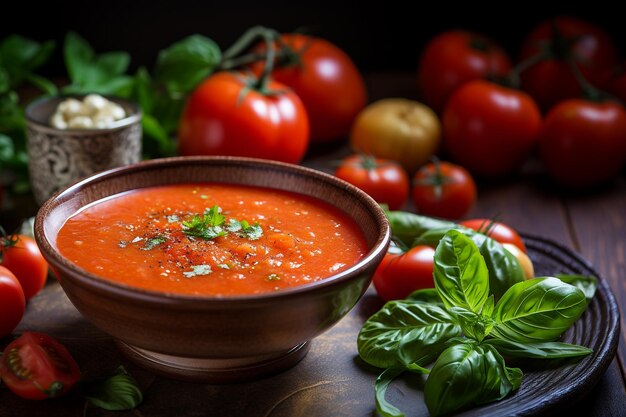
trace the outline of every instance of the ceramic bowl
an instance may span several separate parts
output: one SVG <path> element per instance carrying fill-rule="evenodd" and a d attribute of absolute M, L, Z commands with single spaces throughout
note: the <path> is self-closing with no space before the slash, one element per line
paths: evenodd
<path fill-rule="evenodd" d="M 141 112 L 137 104 L 117 97 L 106 98 L 122 106 L 128 116 L 103 129 L 59 129 L 51 126 L 49 120 L 59 104 L 68 96 L 38 99 L 28 105 L 25 110 L 30 180 L 36 202 L 40 205 L 59 190 L 78 180 L 98 172 L 117 167 L 139 162 L 141 158 L 141 143 L 142 139 Z M 82 99 L 80 95 L 73 98 Z"/>
<path fill-rule="evenodd" d="M 46 202 L 36 216 L 35 235 L 42 252 L 59 279 L 65 293 L 78 310 L 93 324 L 114 337 L 124 353 L 133 360 L 157 373 L 176 378 L 209 382 L 243 381 L 260 377 L 289 368 L 303 358 L 311 340 L 334 325 L 352 309 L 370 284 L 373 273 L 389 246 L 390 229 L 384 212 L 374 200 L 357 188 L 333 176 L 309 168 L 277 162 L 235 157 L 177 157 L 144 162 L 94 175 L 65 189 Z M 223 298 L 174 295 L 133 288 L 102 279 L 83 270 L 59 254 L 55 243 L 59 230 L 67 218 L 90 203 L 119 193 L 151 186 L 191 182 L 220 182 L 251 185 L 291 191 L 319 198 L 332 204 L 356 220 L 367 240 L 368 252 L 357 264 L 327 279 L 291 289 L 266 294 Z"/>

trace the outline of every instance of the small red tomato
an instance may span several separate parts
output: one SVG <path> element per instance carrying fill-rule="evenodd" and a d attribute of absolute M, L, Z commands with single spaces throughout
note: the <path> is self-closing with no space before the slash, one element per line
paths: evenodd
<path fill-rule="evenodd" d="M 462 167 L 451 163 L 438 161 L 424 166 L 414 175 L 412 197 L 418 213 L 426 215 L 450 219 L 460 218 L 469 212 L 475 203 L 477 195 L 476 183 L 469 172 Z"/>
<path fill-rule="evenodd" d="M 293 89 L 303 103 L 309 116 L 312 143 L 330 142 L 346 138 L 356 115 L 365 107 L 367 99 L 365 84 L 361 74 L 349 56 L 337 46 L 323 39 L 301 34 L 282 34 L 277 44 L 279 57 L 272 74 L 273 79 Z M 254 69 L 259 73 L 261 65 L 255 65 Z M 259 50 L 264 50 L 262 45 Z"/>
<path fill-rule="evenodd" d="M 45 259 L 41 253 L 35 241 L 30 237 L 23 235 L 13 235 L 0 238 L 0 264 L 10 270 L 16 277 L 20 283 L 27 301 L 35 295 L 44 287 L 48 274 L 48 265 Z"/>
<path fill-rule="evenodd" d="M 617 175 L 624 165 L 626 158 L 626 110 L 619 104 L 612 102 L 598 103 L 580 99 L 571 99 L 562 102 L 556 106 L 547 114 L 539 141 L 539 153 L 547 171 L 554 181 L 567 187 L 576 188 L 589 187 L 606 182 Z"/>
<path fill-rule="evenodd" d="M 458 30 L 441 33 L 428 42 L 420 59 L 418 70 L 418 84 L 424 102 L 434 109 L 437 113 L 441 113 L 448 98 L 458 87 L 470 80 L 505 77 L 511 68 L 510 59 L 502 48 L 490 39 L 480 34 Z"/>
<path fill-rule="evenodd" d="M 406 298 L 410 294 L 415 291 L 421 289 L 434 287 L 433 275 L 434 265 L 434 250 L 431 246 L 420 245 L 412 248 L 406 252 L 401 254 L 387 253 L 376 270 L 373 279 L 373 283 L 379 297 L 386 301 Z"/>
<path fill-rule="evenodd" d="M 525 245 L 520 235 L 511 227 L 503 223 L 483 218 L 472 219 L 464 220 L 458 223 L 464 226 L 480 232 L 503 244 L 506 243 L 510 243 L 516 246 L 525 253 L 527 252 Z"/>
<path fill-rule="evenodd" d="M 25 298 L 22 288 L 17 279 L 7 268 L 0 266 L 0 338 L 7 336 L 17 327 L 23 316 L 25 309 Z"/>
<path fill-rule="evenodd" d="M 547 54 L 544 58 L 521 73 L 522 87 L 535 99 L 542 110 L 546 111 L 563 99 L 579 97 L 581 93 L 581 87 L 572 70 L 571 62 L 574 62 L 585 78 L 595 84 L 601 76 L 602 71 L 615 65 L 618 59 L 618 52 L 614 42 L 602 28 L 585 21 L 573 17 L 559 16 L 552 20 L 541 22 L 524 40 L 520 56 L 521 61 L 532 59 L 542 53 Z"/>
<path fill-rule="evenodd" d="M 395 161 L 359 155 L 352 155 L 342 160 L 341 164 L 334 175 L 356 186 L 367 193 L 376 201 L 388 205 L 390 210 L 398 210 L 404 205 L 408 197 L 409 191 L 409 179 L 408 175 L 402 167 Z"/>
<path fill-rule="evenodd" d="M 182 113 L 179 129 L 179 151 L 181 155 L 223 155 L 253 157 L 293 163 L 298 163 L 303 157 L 309 144 L 309 124 L 305 108 L 296 94 L 279 82 L 268 82 L 267 91 L 254 90 L 256 79 L 239 74 L 227 72 L 220 72 L 209 77 L 198 86 L 191 94 Z"/>
<path fill-rule="evenodd" d="M 5 385 L 13 392 L 22 398 L 36 400 L 59 397 L 71 389 L 80 380 L 80 371 L 78 365 L 64 346 L 49 336 L 44 334 L 32 332 L 27 332 L 8 345 L 4 351 L 0 365 L 0 374 Z"/>
<path fill-rule="evenodd" d="M 443 114 L 443 127 L 444 145 L 452 159 L 476 175 L 493 177 L 512 173 L 519 168 L 534 148 L 541 125 L 541 114 L 534 100 L 524 92 L 481 80 L 475 80 L 462 85 L 448 101 Z"/>

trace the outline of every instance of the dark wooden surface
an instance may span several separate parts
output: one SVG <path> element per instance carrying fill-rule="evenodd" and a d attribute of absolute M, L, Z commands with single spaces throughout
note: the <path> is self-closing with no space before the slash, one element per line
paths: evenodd
<path fill-rule="evenodd" d="M 132 412 L 112 413 L 85 407 L 79 389 L 58 401 L 30 402 L 15 397 L 4 388 L 0 388 L 0 417 L 69 416 L 237 416 L 374 416 L 373 384 L 376 374 L 357 359 L 356 335 L 363 321 L 380 305 L 371 289 L 352 312 L 333 329 L 313 341 L 311 350 L 305 359 L 294 368 L 276 376 L 255 382 L 222 386 L 183 383 L 155 376 L 125 360 L 110 338 L 86 322 L 74 308 L 55 282 L 49 282 L 48 286 L 29 303 L 26 315 L 17 331 L 33 330 L 49 333 L 67 345 L 81 365 L 85 378 L 101 376 L 124 364 L 138 380 L 145 395 L 143 404 Z M 552 186 L 546 181 L 541 165 L 536 161 L 530 161 L 519 176 L 496 183 L 479 183 L 479 201 L 468 217 L 480 216 L 491 217 L 495 216 L 523 232 L 548 238 L 581 254 L 609 284 L 621 310 L 626 306 L 626 175 L 622 176 L 609 186 L 581 195 L 572 195 Z M 622 416 L 626 409 L 626 326 L 622 326 L 617 356 L 587 395 L 551 411 L 549 415 Z M 414 98 L 413 76 L 381 75 L 368 77 L 368 88 L 372 99 L 395 96 Z M 0 213 L 0 224 L 13 227 L 18 219 L 33 213 L 36 208 L 28 198 L 19 201 L 10 201 Z M 316 149 L 307 158 L 304 164 L 327 171 L 331 169 L 330 161 L 338 159 L 349 151 L 345 146 Z M 393 396 L 402 396 L 410 391 L 409 386 L 400 383 L 389 392 Z M 425 415 L 425 406 L 417 402 L 407 415 Z M 9 341 L 0 339 L 1 348 Z"/>

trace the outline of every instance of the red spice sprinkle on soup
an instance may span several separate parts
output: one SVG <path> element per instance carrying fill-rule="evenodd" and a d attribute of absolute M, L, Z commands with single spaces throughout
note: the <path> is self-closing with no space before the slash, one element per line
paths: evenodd
<path fill-rule="evenodd" d="M 60 230 L 56 243 L 61 254 L 82 268 L 101 277 L 136 287 L 170 293 L 198 295 L 226 296 L 265 293 L 293 287 L 326 278 L 353 265 L 363 257 L 367 250 L 367 245 L 356 223 L 340 210 L 321 200 L 290 192 L 238 185 L 213 183 L 174 185 L 141 189 L 96 202 L 72 216 Z"/>

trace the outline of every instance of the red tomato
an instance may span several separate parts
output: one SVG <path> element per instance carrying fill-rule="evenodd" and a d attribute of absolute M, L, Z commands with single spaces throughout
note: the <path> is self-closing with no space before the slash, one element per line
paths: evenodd
<path fill-rule="evenodd" d="M 182 114 L 179 129 L 179 151 L 181 155 L 224 155 L 254 157 L 293 163 L 301 161 L 308 147 L 309 133 L 309 126 L 305 108 L 299 98 L 282 84 L 275 82 L 269 82 L 267 95 L 252 88 L 253 80 L 243 74 L 220 72 L 211 76 L 199 85 L 189 97 Z"/>
<path fill-rule="evenodd" d="M 470 80 L 505 77 L 511 69 L 511 62 L 505 51 L 490 39 L 480 34 L 458 30 L 440 33 L 428 43 L 420 59 L 418 70 L 418 85 L 424 102 L 440 114 L 448 98 L 459 86 Z"/>
<path fill-rule="evenodd" d="M 61 344 L 46 334 L 27 332 L 8 345 L 4 351 L 0 365 L 0 374 L 5 385 L 18 396 L 27 399 L 39 400 L 61 396 L 72 388 L 80 378 L 80 369 L 66 348 Z"/>
<path fill-rule="evenodd" d="M 547 114 L 539 141 L 539 153 L 548 173 L 557 183 L 569 187 L 587 187 L 604 183 L 617 175 L 623 166 L 626 158 L 626 110 L 619 104 L 612 102 L 598 103 L 580 99 L 571 99 L 558 104 Z"/>
<path fill-rule="evenodd" d="M 501 243 L 510 243 L 516 246 L 525 253 L 528 252 L 520 235 L 511 227 L 501 222 L 495 222 L 490 219 L 480 218 L 475 219 L 470 219 L 462 221 L 459 224 L 480 232 Z"/>
<path fill-rule="evenodd" d="M 412 195 L 414 203 L 418 212 L 425 215 L 454 219 L 464 216 L 475 204 L 477 193 L 475 181 L 469 173 L 463 167 L 447 162 L 438 162 L 425 165 L 414 175 Z"/>
<path fill-rule="evenodd" d="M 522 86 L 537 102 L 543 110 L 547 110 L 563 99 L 579 97 L 581 93 L 581 88 L 572 71 L 570 60 L 574 60 L 577 66 L 588 81 L 595 83 L 603 70 L 616 64 L 618 57 L 617 49 L 614 42 L 604 30 L 590 23 L 572 17 L 560 16 L 551 21 L 545 21 L 539 24 L 526 38 L 522 46 L 520 58 L 522 62 L 546 50 L 549 56 L 525 70 L 521 73 Z"/>
<path fill-rule="evenodd" d="M 399 254 L 387 253 L 376 270 L 373 279 L 373 283 L 380 298 L 386 301 L 406 298 L 410 294 L 415 291 L 421 289 L 434 287 L 433 275 L 434 265 L 434 254 L 435 250 L 430 246 L 420 245 L 412 248 L 405 253 Z"/>
<path fill-rule="evenodd" d="M 25 297 L 27 301 L 35 295 L 44 287 L 48 273 L 48 266 L 36 243 L 32 238 L 22 235 L 14 235 L 0 239 L 1 259 L 0 264 L 8 269 L 16 276 L 22 287 Z"/>
<path fill-rule="evenodd" d="M 312 143 L 327 142 L 346 138 L 356 115 L 366 106 L 367 96 L 364 81 L 358 69 L 348 55 L 334 44 L 322 39 L 300 34 L 282 34 L 279 43 L 282 56 L 272 73 L 274 79 L 292 88 L 302 100 L 309 116 Z M 257 71 L 261 66 L 254 66 Z"/>
<path fill-rule="evenodd" d="M 0 266 L 0 338 L 7 336 L 17 327 L 23 316 L 25 309 L 25 298 L 22 288 L 17 279 L 7 268 Z"/>
<path fill-rule="evenodd" d="M 408 175 L 398 163 L 392 160 L 380 159 L 368 156 L 353 155 L 344 159 L 338 169 L 334 172 L 336 176 L 356 186 L 367 193 L 377 202 L 387 204 L 390 210 L 398 210 L 404 205 L 408 197 L 409 191 L 409 180 Z"/>
<path fill-rule="evenodd" d="M 445 108 L 442 121 L 445 148 L 453 159 L 474 174 L 481 176 L 494 176 L 510 174 L 519 168 L 534 148 L 541 125 L 541 114 L 534 100 L 523 92 L 481 80 L 475 80 L 464 84 L 452 95 Z"/>

